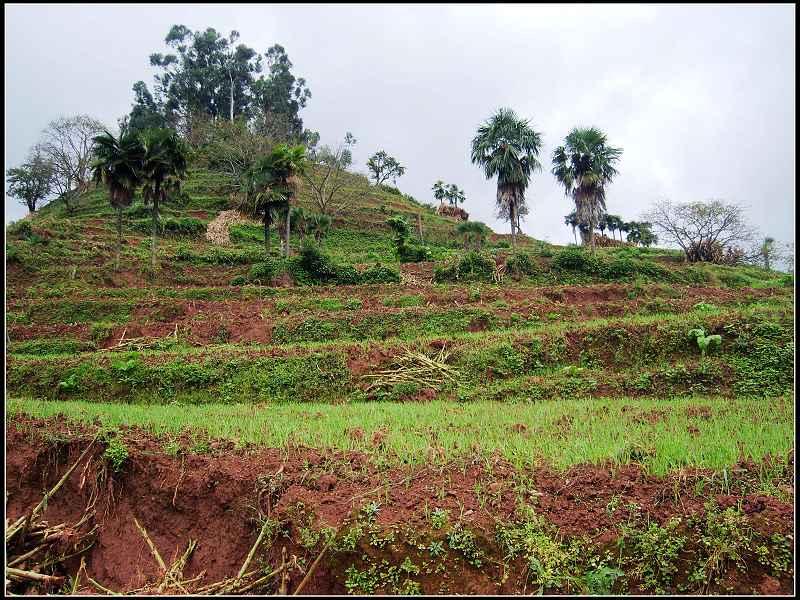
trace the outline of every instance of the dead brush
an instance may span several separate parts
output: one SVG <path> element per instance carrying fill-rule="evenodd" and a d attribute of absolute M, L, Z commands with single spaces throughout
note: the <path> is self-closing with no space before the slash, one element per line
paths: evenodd
<path fill-rule="evenodd" d="M 55 486 L 45 493 L 41 501 L 29 512 L 10 524 L 6 520 L 6 591 L 16 593 L 37 593 L 40 586 L 48 588 L 64 584 L 65 577 L 54 574 L 64 562 L 85 552 L 94 545 L 98 528 L 97 524 L 92 524 L 96 515 L 94 508 L 96 496 L 92 496 L 81 517 L 75 524 L 62 523 L 53 525 L 41 518 L 47 508 L 48 501 L 65 483 L 94 446 L 97 438 L 96 436 L 72 466 L 68 469 Z"/>
<path fill-rule="evenodd" d="M 447 383 L 457 383 L 460 375 L 457 369 L 446 363 L 451 355 L 443 344 L 437 354 L 430 356 L 424 353 L 406 349 L 395 360 L 395 365 L 391 368 L 364 375 L 362 379 L 373 380 L 364 391 L 390 388 L 401 383 L 416 383 L 426 387 L 435 388 L 440 388 Z"/>

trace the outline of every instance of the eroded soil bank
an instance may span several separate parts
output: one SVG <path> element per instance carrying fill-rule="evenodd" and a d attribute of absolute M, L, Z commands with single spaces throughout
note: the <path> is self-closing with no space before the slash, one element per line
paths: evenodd
<path fill-rule="evenodd" d="M 179 577 L 190 592 L 237 575 L 262 531 L 262 538 L 246 570 L 265 575 L 284 565 L 284 570 L 247 591 L 254 593 L 292 592 L 302 585 L 302 594 L 381 593 L 659 593 L 791 594 L 793 582 L 793 458 L 761 463 L 743 462 L 723 474 L 687 468 L 662 479 L 649 475 L 638 465 L 613 466 L 579 465 L 563 473 L 543 467 L 522 471 L 499 459 L 481 458 L 445 464 L 432 454 L 429 467 L 378 467 L 364 454 L 347 454 L 304 448 L 243 450 L 226 441 L 200 442 L 188 434 L 177 440 L 160 439 L 136 428 L 116 433 L 78 426 L 60 419 L 44 421 L 14 416 L 6 430 L 7 515 L 11 523 L 33 509 L 101 431 L 93 447 L 47 504 L 42 519 L 50 525 L 67 524 L 57 554 L 71 554 L 69 529 L 93 506 L 92 525 L 98 525 L 75 590 L 98 594 L 98 585 L 119 592 L 147 589 L 152 593 L 165 577 L 136 522 L 142 526 L 168 566 L 184 552 L 190 539 L 197 542 Z M 81 553 L 48 567 L 46 573 L 64 578 L 60 585 L 16 580 L 9 591 L 68 592 L 81 565 Z M 15 565 L 23 570 L 48 561 L 34 557 Z M 182 591 L 162 584 L 161 593 Z M 770 494 L 765 494 L 764 481 L 768 471 Z"/>

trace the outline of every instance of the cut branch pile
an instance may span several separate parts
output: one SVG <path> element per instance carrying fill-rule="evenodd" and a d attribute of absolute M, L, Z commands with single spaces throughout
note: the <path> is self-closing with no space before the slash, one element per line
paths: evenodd
<path fill-rule="evenodd" d="M 95 438 L 51 490 L 45 493 L 41 501 L 29 512 L 10 525 L 6 522 L 5 542 L 7 555 L 6 572 L 6 592 L 23 594 L 30 593 L 40 593 L 41 588 L 47 590 L 63 584 L 65 580 L 63 576 L 55 574 L 66 560 L 84 553 L 95 543 L 98 527 L 93 523 L 95 518 L 94 501 L 90 502 L 80 519 L 73 525 L 62 524 L 52 525 L 41 518 L 47 507 L 48 500 L 59 490 L 93 447 L 97 438 Z"/>
<path fill-rule="evenodd" d="M 366 387 L 366 391 L 383 388 L 389 388 L 399 383 L 417 383 L 427 387 L 438 388 L 448 383 L 458 383 L 459 371 L 446 362 L 450 355 L 443 345 L 438 353 L 432 357 L 420 352 L 415 352 L 407 349 L 396 360 L 395 367 L 370 374 L 364 375 L 362 379 L 370 379 L 374 381 Z"/>
<path fill-rule="evenodd" d="M 129 351 L 133 350 L 138 351 L 155 347 L 164 342 L 170 340 L 177 341 L 178 337 L 178 325 L 176 322 L 174 332 L 164 337 L 149 337 L 125 338 L 128 329 L 123 330 L 122 335 L 116 345 L 109 347 L 104 351 Z"/>

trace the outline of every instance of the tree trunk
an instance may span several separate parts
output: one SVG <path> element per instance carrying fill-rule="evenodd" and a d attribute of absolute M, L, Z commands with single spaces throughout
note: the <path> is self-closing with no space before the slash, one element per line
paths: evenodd
<path fill-rule="evenodd" d="M 511 226 L 512 248 L 515 249 L 516 247 L 516 236 L 515 232 L 516 214 L 516 201 L 512 200 L 509 204 Z"/>
<path fill-rule="evenodd" d="M 151 252 L 151 266 L 154 271 L 157 266 L 156 256 L 158 229 L 158 201 L 157 196 L 153 198 L 152 213 L 152 229 Z"/>
<path fill-rule="evenodd" d="M 231 86 L 230 91 L 230 121 L 233 122 L 234 118 L 234 85 L 232 73 L 229 72 Z"/>
<path fill-rule="evenodd" d="M 575 240 L 575 244 L 578 245 L 576 232 L 576 228 L 574 226 L 572 227 L 574 239 Z"/>
<path fill-rule="evenodd" d="M 265 209 L 263 221 L 265 242 L 265 252 L 268 257 L 270 253 L 270 228 L 269 209 Z"/>
<path fill-rule="evenodd" d="M 122 242 L 122 206 L 117 206 L 117 246 L 116 250 L 115 271 L 119 271 L 120 265 L 120 261 Z"/>
<path fill-rule="evenodd" d="M 423 234 L 422 220 L 421 215 L 420 213 L 417 213 L 416 218 L 417 222 L 418 236 L 420 240 L 421 243 L 424 243 Z"/>
<path fill-rule="evenodd" d="M 291 207 L 287 206 L 286 214 L 285 241 L 285 257 L 288 258 L 290 257 L 290 213 Z"/>

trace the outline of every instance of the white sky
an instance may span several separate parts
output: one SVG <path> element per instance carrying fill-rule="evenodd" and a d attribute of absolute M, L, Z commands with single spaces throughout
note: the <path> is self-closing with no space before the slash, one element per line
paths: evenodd
<path fill-rule="evenodd" d="M 430 187 L 439 178 L 464 188 L 471 217 L 506 233 L 509 225 L 494 218 L 495 188 L 469 160 L 469 144 L 478 125 L 501 105 L 511 107 L 543 133 L 542 171 L 535 176 L 527 195 L 531 210 L 522 230 L 538 238 L 564 244 L 573 238 L 562 217 L 573 209 L 550 173 L 551 153 L 573 126 L 599 126 L 611 143 L 624 149 L 617 179 L 608 188 L 608 210 L 633 220 L 657 198 L 685 201 L 718 198 L 747 205 L 754 226 L 783 242 L 794 240 L 795 90 L 795 12 L 791 5 L 715 6 L 589 5 L 282 5 L 5 5 L 5 169 L 19 164 L 48 122 L 59 116 L 86 112 L 111 126 L 132 107 L 132 84 L 141 78 L 153 89 L 149 54 L 167 50 L 163 40 L 172 24 L 183 24 L 194 30 L 212 27 L 225 34 L 236 28 L 243 42 L 262 53 L 275 42 L 284 45 L 294 65 L 293 73 L 306 78 L 313 95 L 302 115 L 306 127 L 321 132 L 321 143 L 335 144 L 349 130 L 356 136 L 355 169 L 364 172 L 367 157 L 383 148 L 408 168 L 397 186 L 424 202 L 433 202 Z M 6 199 L 6 222 L 21 217 L 26 210 L 13 199 Z"/>

